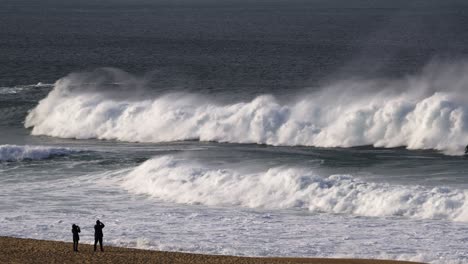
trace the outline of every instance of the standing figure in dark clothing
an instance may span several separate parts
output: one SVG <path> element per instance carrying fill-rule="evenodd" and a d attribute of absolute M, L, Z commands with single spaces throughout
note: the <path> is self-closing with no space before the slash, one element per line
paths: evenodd
<path fill-rule="evenodd" d="M 78 252 L 78 243 L 79 239 L 80 227 L 77 225 L 73 224 L 72 226 L 73 240 L 73 250 L 76 252 Z"/>
<path fill-rule="evenodd" d="M 95 231 L 95 238 L 94 247 L 94 251 L 96 251 L 96 247 L 98 242 L 99 242 L 101 251 L 104 251 L 103 248 L 102 242 L 103 238 L 103 234 L 102 230 L 105 226 L 103 223 L 98 220 L 97 219 L 96 224 L 94 227 Z"/>

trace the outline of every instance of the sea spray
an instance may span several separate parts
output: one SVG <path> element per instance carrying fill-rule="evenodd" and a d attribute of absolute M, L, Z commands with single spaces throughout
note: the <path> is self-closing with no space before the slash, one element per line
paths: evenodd
<path fill-rule="evenodd" d="M 405 186 L 366 182 L 350 175 L 334 175 L 324 176 L 318 175 L 308 169 L 288 167 L 275 167 L 264 171 L 248 173 L 243 173 L 230 169 L 216 169 L 204 166 L 188 160 L 177 159 L 171 156 L 166 156 L 151 159 L 143 163 L 128 173 L 121 184 L 131 192 L 148 195 L 164 201 L 188 204 L 201 204 L 211 206 L 235 206 L 253 208 L 280 209 L 302 209 L 317 212 L 336 213 L 384 217 L 391 216 L 421 219 L 444 219 L 464 222 L 468 221 L 468 191 L 445 187 L 429 188 L 421 186 Z"/>
<path fill-rule="evenodd" d="M 464 65 L 438 71 L 434 69 L 425 71 L 420 75 L 399 80 L 341 81 L 305 94 L 295 100 L 284 102 L 273 95 L 261 95 L 246 101 L 223 104 L 196 95 L 179 93 L 141 96 L 141 82 L 133 81 L 124 82 L 118 72 L 112 71 L 111 76 L 119 76 L 93 83 L 88 74 L 73 74 L 57 81 L 53 90 L 27 116 L 24 126 L 32 128 L 32 135 L 47 135 L 56 137 L 84 139 L 92 138 L 139 142 L 163 142 L 183 140 L 193 140 L 294 146 L 299 145 L 325 147 L 347 147 L 363 145 L 371 145 L 379 147 L 392 147 L 405 146 L 410 149 L 436 149 L 448 154 L 461 154 L 468 141 L 468 100 L 464 90 L 468 83 L 467 78 L 455 75 L 468 68 Z M 140 92 L 132 91 L 133 86 Z"/>

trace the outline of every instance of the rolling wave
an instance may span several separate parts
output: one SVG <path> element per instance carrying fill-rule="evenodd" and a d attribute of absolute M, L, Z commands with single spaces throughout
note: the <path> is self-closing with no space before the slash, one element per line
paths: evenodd
<path fill-rule="evenodd" d="M 323 88 L 318 91 L 304 93 L 300 98 L 283 103 L 272 95 L 261 95 L 249 101 L 226 104 L 222 104 L 191 94 L 169 94 L 152 97 L 132 96 L 141 84 L 130 81 L 124 84 L 114 78 L 106 82 L 119 86 L 114 92 L 102 82 L 93 82 L 79 74 L 72 74 L 57 81 L 53 90 L 26 116 L 25 127 L 32 127 L 32 135 L 47 135 L 56 137 L 85 139 L 89 138 L 108 139 L 137 142 L 162 142 L 184 140 L 193 140 L 294 146 L 299 145 L 325 147 L 347 147 L 363 145 L 372 145 L 378 147 L 392 147 L 405 146 L 410 149 L 436 149 L 448 154 L 461 154 L 468 141 L 468 100 L 465 91 L 468 86 L 468 66 L 457 66 L 455 70 L 428 70 L 420 75 L 393 81 L 343 81 Z"/>
<path fill-rule="evenodd" d="M 226 169 L 212 169 L 196 163 L 185 160 L 179 160 L 169 156 L 150 159 L 126 174 L 122 186 L 133 193 L 149 195 L 164 201 L 188 204 L 199 204 L 211 206 L 236 206 L 252 208 L 283 209 L 303 209 L 315 212 L 340 213 L 367 216 L 392 217 L 396 216 L 420 219 L 443 219 L 468 222 L 468 191 L 444 187 L 430 188 L 419 186 L 404 186 L 373 183 L 360 180 L 350 175 L 332 175 L 324 177 L 315 174 L 309 170 L 289 167 L 279 167 L 271 168 L 266 171 L 251 173 L 240 173 L 234 170 Z"/>
<path fill-rule="evenodd" d="M 14 161 L 33 160 L 37 160 L 50 158 L 54 156 L 60 156 L 67 155 L 78 151 L 67 148 L 61 148 L 41 146 L 33 146 L 25 145 L 27 146 L 11 145 L 0 145 L 0 161 Z"/>

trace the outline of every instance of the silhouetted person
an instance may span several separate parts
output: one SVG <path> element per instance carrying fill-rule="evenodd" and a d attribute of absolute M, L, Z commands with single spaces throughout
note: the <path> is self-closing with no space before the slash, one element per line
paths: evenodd
<path fill-rule="evenodd" d="M 465 155 L 468 155 L 468 144 L 465 148 Z"/>
<path fill-rule="evenodd" d="M 74 224 L 72 225 L 73 241 L 73 250 L 76 252 L 78 252 L 78 243 L 79 239 L 80 227 Z"/>
<path fill-rule="evenodd" d="M 103 247 L 102 242 L 103 238 L 103 234 L 102 230 L 105 226 L 103 223 L 98 220 L 97 219 L 96 224 L 94 227 L 95 231 L 95 238 L 94 247 L 94 251 L 96 251 L 96 247 L 98 242 L 99 242 L 101 251 L 103 251 Z"/>

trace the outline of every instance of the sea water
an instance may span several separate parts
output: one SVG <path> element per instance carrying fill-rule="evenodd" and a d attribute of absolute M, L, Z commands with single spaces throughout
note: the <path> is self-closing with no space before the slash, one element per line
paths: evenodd
<path fill-rule="evenodd" d="M 98 219 L 105 223 L 104 242 L 108 245 L 175 251 L 252 256 L 336 257 L 400 259 L 438 263 L 468 263 L 468 161 L 463 155 L 468 139 L 468 61 L 467 5 L 460 1 L 365 2 L 361 1 L 251 1 L 191 2 L 143 1 L 131 2 L 113 0 L 100 3 L 5 1 L 0 13 L 0 89 L 0 235 L 67 241 L 71 240 L 71 224 L 80 224 L 82 243 L 93 243 L 93 223 Z"/>

